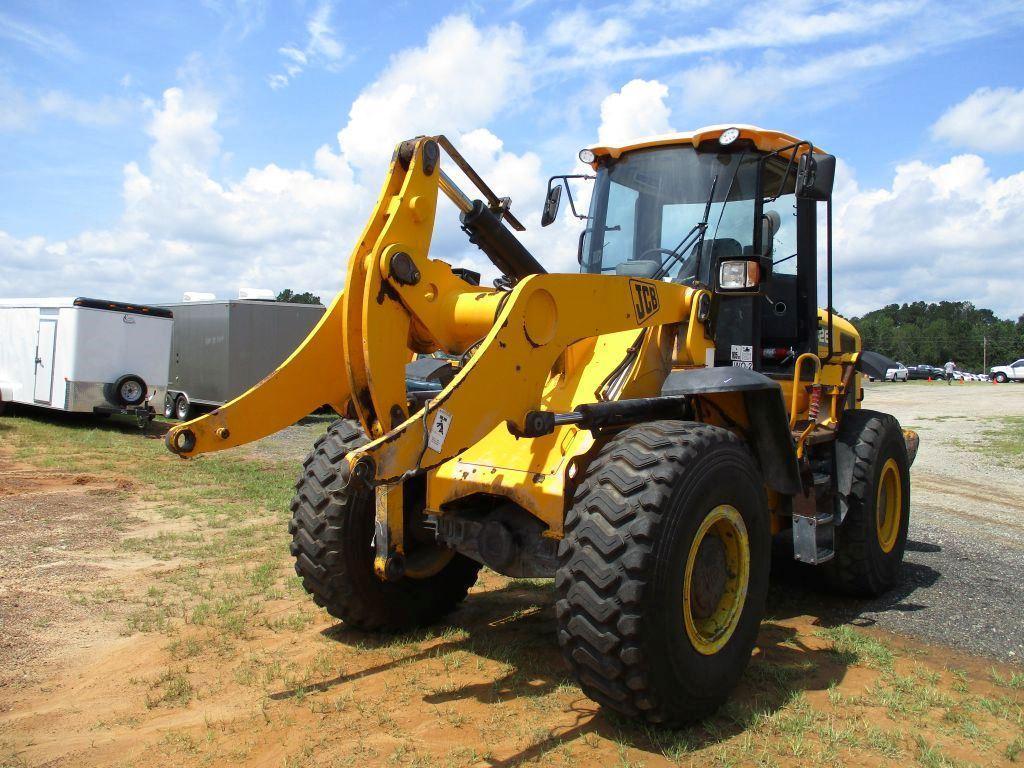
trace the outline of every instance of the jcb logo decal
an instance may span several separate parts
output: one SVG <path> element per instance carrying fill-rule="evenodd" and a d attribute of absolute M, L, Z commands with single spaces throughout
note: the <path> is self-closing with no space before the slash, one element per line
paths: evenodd
<path fill-rule="evenodd" d="M 643 282 L 636 280 L 630 280 L 630 290 L 637 323 L 642 322 L 659 310 L 660 306 L 656 283 Z"/>

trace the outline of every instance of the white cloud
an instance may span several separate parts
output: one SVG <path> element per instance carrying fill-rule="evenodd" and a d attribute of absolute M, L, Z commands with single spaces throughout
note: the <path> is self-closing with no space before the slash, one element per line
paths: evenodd
<path fill-rule="evenodd" d="M 814 106 L 822 108 L 845 96 L 845 92 L 836 85 L 866 72 L 877 71 L 909 58 L 919 51 L 903 43 L 895 42 L 887 44 L 874 44 L 844 49 L 822 55 L 793 57 L 774 52 L 766 55 L 757 63 L 748 65 L 714 59 L 703 61 L 681 72 L 677 79 L 680 90 L 677 102 L 685 113 L 701 124 L 734 121 L 737 115 L 755 116 L 775 108 L 793 93 L 814 90 Z M 819 87 L 826 85 L 834 86 L 826 92 Z"/>
<path fill-rule="evenodd" d="M 34 117 L 34 107 L 26 98 L 22 90 L 14 85 L 0 73 L 0 131 L 12 131 L 22 129 L 30 125 Z"/>
<path fill-rule="evenodd" d="M 697 34 L 681 35 L 668 33 L 656 40 L 629 41 L 626 34 L 607 36 L 604 45 L 580 45 L 576 54 L 551 61 L 552 68 L 577 67 L 592 68 L 596 66 L 687 56 L 715 54 L 745 49 L 779 49 L 800 46 L 832 38 L 846 38 L 879 30 L 887 30 L 918 15 L 927 4 L 926 0 L 889 0 L 885 2 L 864 2 L 860 0 L 848 0 L 823 7 L 813 0 L 763 0 L 744 6 L 732 16 L 732 25 L 724 27 L 713 27 Z M 638 5 L 638 11 L 649 13 L 656 4 L 663 13 L 671 12 L 668 5 L 645 2 Z M 577 32 L 583 40 L 591 30 L 583 26 Z M 687 17 L 675 10 L 674 21 Z M 795 23 L 780 23 L 780 19 L 791 19 Z M 951 30 L 949 34 L 963 34 Z"/>
<path fill-rule="evenodd" d="M 602 101 L 600 109 L 601 121 L 598 131 L 598 141 L 603 144 L 616 145 L 635 138 L 669 132 L 672 130 L 669 123 L 670 111 L 665 101 L 669 93 L 667 86 L 655 80 L 635 79 L 625 84 L 618 92 L 610 94 Z"/>
<path fill-rule="evenodd" d="M 79 57 L 79 51 L 76 45 L 63 33 L 47 30 L 12 17 L 4 13 L 0 13 L 0 36 L 21 44 L 42 55 L 73 59 Z"/>
<path fill-rule="evenodd" d="M 326 298 L 341 288 L 347 257 L 371 209 L 394 143 L 419 133 L 447 131 L 499 194 L 512 195 L 516 214 L 536 222 L 543 197 L 541 162 L 536 153 L 511 153 L 485 125 L 522 92 L 515 85 L 523 80 L 519 27 L 477 29 L 467 18 L 457 17 L 442 22 L 429 36 L 425 46 L 399 53 L 376 81 L 364 89 L 339 137 L 339 149 L 320 147 L 309 170 L 292 170 L 274 164 L 251 169 L 236 181 L 217 178 L 225 156 L 218 127 L 218 105 L 184 68 L 180 76 L 193 84 L 166 89 L 159 103 L 152 105 L 147 131 L 152 140 L 147 162 L 132 162 L 125 165 L 123 182 L 124 212 L 116 226 L 58 241 L 37 237 L 19 239 L 0 232 L 0 260 L 9 268 L 0 273 L 0 295 L 64 292 L 95 293 L 136 300 L 173 299 L 185 290 L 214 290 L 223 294 L 239 284 L 316 291 Z M 459 233 L 455 208 L 442 200 L 434 252 L 440 258 L 481 268 L 487 260 Z M 486 63 L 504 75 L 471 81 L 460 91 L 450 85 Z M 387 104 L 391 92 L 406 94 L 407 98 Z M 161 279 L 140 281 L 138 275 L 158 275 Z M 553 230 L 545 230 L 550 245 Z"/>
<path fill-rule="evenodd" d="M 1024 89 L 983 87 L 975 91 L 963 101 L 947 110 L 932 127 L 933 136 L 957 146 L 973 149 L 978 151 L 1019 152 L 1024 148 Z"/>
<path fill-rule="evenodd" d="M 325 299 L 341 287 L 346 260 L 371 208 L 395 143 L 421 133 L 447 133 L 499 195 L 511 195 L 514 211 L 529 227 L 522 241 L 552 271 L 575 271 L 576 240 L 581 227 L 565 205 L 559 220 L 546 230 L 537 227 L 547 173 L 538 154 L 506 145 L 497 126 L 511 108 L 521 109 L 537 67 L 518 25 L 478 26 L 462 15 L 440 21 L 422 45 L 399 52 L 355 100 L 333 147 L 320 147 L 306 169 L 288 169 L 272 163 L 227 180 L 218 173 L 226 157 L 218 127 L 219 105 L 195 83 L 168 89 L 151 109 L 149 157 L 125 165 L 123 179 L 124 214 L 114 226 L 58 241 L 40 237 L 16 238 L 0 231 L 0 294 L 98 293 L 131 300 L 173 299 L 186 289 L 225 292 L 241 284 L 319 292 Z M 995 179 L 980 157 L 965 155 L 935 166 L 912 163 L 898 167 L 891 186 L 865 190 L 848 171 L 840 174 L 836 195 L 837 307 L 854 314 L 889 301 L 967 297 L 1004 315 L 1022 312 L 1018 287 L 1002 276 L 1024 274 L 1024 251 L 1012 236 L 1024 228 L 1024 214 L 1014 202 L 1024 196 L 1024 173 Z M 691 97 L 697 105 L 728 89 L 747 71 L 705 61 L 706 88 L 636 78 L 603 98 L 598 138 L 605 143 L 670 130 Z M 806 86 L 840 74 L 843 68 L 886 55 L 886 50 L 866 48 L 840 52 L 791 68 L 782 57 L 762 59 L 754 85 L 770 98 L 772 67 Z M 441 199 L 432 256 L 495 275 L 480 252 L 467 244 L 451 205 Z M 305 45 L 281 56 L 300 67 L 310 60 Z M 574 186 L 586 209 L 589 185 Z M 994 253 L 999 253 L 999 271 L 991 268 Z M 585 142 L 564 138 L 573 150 Z M 814 67 L 826 63 L 825 75 Z"/>
<path fill-rule="evenodd" d="M 592 51 L 621 44 L 632 34 L 632 27 L 620 18 L 614 17 L 598 22 L 589 11 L 581 7 L 573 11 L 556 16 L 545 32 L 546 41 L 554 48 L 568 48 L 580 51 Z"/>
<path fill-rule="evenodd" d="M 233 34 L 239 39 L 243 39 L 256 29 L 260 28 L 264 24 L 266 13 L 266 0 L 201 0 L 202 4 L 222 17 L 225 21 L 225 32 Z"/>
<path fill-rule="evenodd" d="M 522 31 L 516 24 L 479 29 L 467 16 L 453 16 L 443 20 L 430 32 L 425 46 L 405 50 L 395 55 L 379 78 L 362 91 L 350 108 L 348 124 L 338 134 L 339 144 L 346 159 L 356 168 L 382 173 L 396 143 L 416 135 L 445 133 L 452 137 L 486 125 L 503 108 L 528 92 L 529 71 L 524 61 L 524 43 Z"/>
<path fill-rule="evenodd" d="M 326 1 L 320 3 L 306 22 L 307 41 L 302 48 L 292 45 L 287 45 L 279 48 L 278 52 L 284 59 L 284 72 L 268 75 L 267 82 L 272 89 L 278 90 L 287 86 L 291 79 L 303 72 L 311 64 L 319 64 L 330 70 L 335 70 L 345 51 L 344 46 L 336 39 L 335 32 L 331 24 L 332 4 Z"/>
<path fill-rule="evenodd" d="M 979 306 L 992 308 L 998 315 L 1015 317 L 1024 311 L 1019 276 L 1024 273 L 1024 248 L 1017 234 L 1024 229 L 1024 210 L 1018 202 L 1024 195 L 1024 172 L 994 179 L 983 159 L 975 155 L 959 155 L 936 167 L 915 161 L 898 166 L 890 188 L 862 189 L 846 170 L 836 179 L 835 212 L 836 306 L 842 311 L 855 315 L 891 302 L 969 299 Z"/>
<path fill-rule="evenodd" d="M 182 88 L 168 88 L 163 95 L 163 106 L 154 110 L 147 132 L 154 140 L 149 155 L 155 169 L 167 174 L 178 173 L 183 170 L 207 168 L 220 151 L 220 136 L 215 127 L 218 115 L 215 104 L 209 96 L 193 91 L 187 97 Z"/>
<path fill-rule="evenodd" d="M 135 110 L 135 105 L 128 99 L 105 96 L 96 101 L 91 101 L 75 97 L 61 91 L 50 91 L 43 94 L 38 100 L 38 110 L 43 114 L 70 120 L 87 126 L 108 126 L 120 124 Z"/>
<path fill-rule="evenodd" d="M 0 131 L 12 131 L 33 128 L 41 119 L 52 118 L 71 121 L 88 127 L 108 127 L 122 123 L 138 108 L 129 98 L 104 96 L 95 101 L 79 98 L 58 90 L 52 90 L 32 98 L 0 74 Z"/>
<path fill-rule="evenodd" d="M 117 225 L 107 230 L 89 230 L 63 241 L 50 241 L 42 237 L 16 238 L 0 231 L 0 260 L 6 265 L 0 280 L 0 295 L 27 294 L 47 295 L 55 292 L 88 293 L 135 300 L 174 299 L 185 290 L 212 289 L 221 291 L 244 283 L 281 288 L 290 285 L 332 293 L 341 287 L 346 248 L 353 243 L 368 209 L 369 192 L 356 183 L 341 157 L 322 146 L 313 159 L 313 171 L 283 169 L 273 164 L 250 170 L 238 181 L 219 181 L 209 173 L 222 156 L 216 104 L 205 94 L 170 87 L 153 110 L 147 130 L 152 139 L 147 170 L 134 161 L 125 165 L 123 182 L 124 212 Z M 139 280 L 140 275 L 157 276 L 157 280 Z"/>

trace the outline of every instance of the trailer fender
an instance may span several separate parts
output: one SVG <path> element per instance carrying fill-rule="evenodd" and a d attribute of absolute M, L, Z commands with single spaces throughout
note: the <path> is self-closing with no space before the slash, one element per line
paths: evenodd
<path fill-rule="evenodd" d="M 710 367 L 698 369 L 671 372 L 662 385 L 662 395 L 708 396 L 723 393 L 741 393 L 748 421 L 752 448 L 762 470 L 767 486 L 780 494 L 793 495 L 802 492 L 803 488 L 796 457 L 796 452 L 780 384 L 765 375 L 749 369 L 734 367 Z"/>

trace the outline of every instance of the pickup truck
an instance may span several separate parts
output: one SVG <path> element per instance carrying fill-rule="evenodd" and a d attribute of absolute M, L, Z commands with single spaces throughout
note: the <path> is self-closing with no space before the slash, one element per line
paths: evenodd
<path fill-rule="evenodd" d="M 1009 381 L 1024 381 L 1024 357 L 1008 365 L 992 367 L 990 371 L 991 378 L 997 382 L 1002 383 Z"/>

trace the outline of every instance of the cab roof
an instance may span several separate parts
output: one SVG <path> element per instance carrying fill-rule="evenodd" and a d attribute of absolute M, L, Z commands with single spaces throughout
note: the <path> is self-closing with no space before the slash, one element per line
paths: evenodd
<path fill-rule="evenodd" d="M 739 139 L 750 139 L 759 150 L 771 152 L 783 148 L 802 140 L 786 133 L 743 124 L 722 124 L 703 127 L 693 131 L 664 134 L 639 138 L 618 146 L 603 144 L 596 144 L 588 147 L 598 158 L 609 157 L 616 159 L 624 153 L 645 148 L 685 144 L 695 147 L 703 142 L 716 139 L 729 128 L 739 129 Z M 797 148 L 797 155 L 806 153 L 806 147 Z M 816 146 L 814 151 L 821 151 Z"/>

